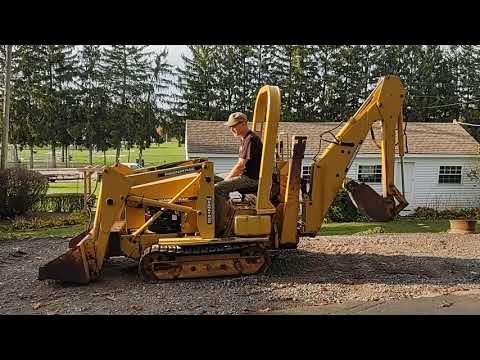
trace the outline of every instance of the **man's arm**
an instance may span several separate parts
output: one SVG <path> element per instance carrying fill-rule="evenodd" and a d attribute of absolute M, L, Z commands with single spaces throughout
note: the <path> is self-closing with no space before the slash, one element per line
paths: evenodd
<path fill-rule="evenodd" d="M 224 180 L 226 180 L 230 179 L 234 177 L 240 176 L 245 168 L 247 159 L 239 158 L 237 162 L 234 166 L 230 172 L 225 178 Z"/>

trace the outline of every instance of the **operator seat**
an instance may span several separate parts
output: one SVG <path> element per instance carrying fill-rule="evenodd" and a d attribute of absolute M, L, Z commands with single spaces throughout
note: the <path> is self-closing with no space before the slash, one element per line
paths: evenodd
<path fill-rule="evenodd" d="M 239 192 L 241 196 L 242 202 L 245 201 L 246 196 L 248 195 L 252 195 L 256 196 L 258 191 L 258 187 L 256 186 L 252 186 L 254 187 L 251 187 L 239 190 L 237 191 Z"/>

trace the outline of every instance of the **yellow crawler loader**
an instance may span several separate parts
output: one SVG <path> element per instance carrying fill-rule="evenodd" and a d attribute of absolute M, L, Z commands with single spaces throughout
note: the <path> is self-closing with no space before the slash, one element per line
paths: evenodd
<path fill-rule="evenodd" d="M 389 221 L 408 205 L 403 194 L 394 186 L 394 165 L 396 142 L 401 160 L 404 153 L 403 112 L 405 91 L 399 78 L 394 75 L 381 78 L 373 91 L 354 115 L 348 119 L 323 153 L 315 159 L 311 167 L 308 191 L 301 181 L 301 172 L 307 137 L 293 136 L 290 147 L 278 140 L 278 127 L 280 119 L 280 92 L 278 87 L 266 85 L 260 89 L 256 99 L 252 129 L 262 138 L 263 148 L 258 189 L 251 189 L 256 195 L 255 201 L 227 201 L 215 196 L 213 163 L 205 158 L 196 159 L 133 170 L 120 164 L 106 168 L 103 173 L 93 226 L 86 232 L 71 239 L 66 253 L 39 268 L 39 278 L 86 284 L 100 276 L 107 257 L 123 256 L 138 260 L 138 272 L 144 279 L 155 280 L 255 274 L 269 267 L 269 251 L 284 248 L 296 248 L 300 236 L 314 236 L 318 233 L 328 209 L 342 185 L 349 191 L 354 202 L 361 212 L 379 221 Z M 346 178 L 349 167 L 372 126 L 378 120 L 382 126 L 381 150 L 383 194 L 379 195 L 367 185 Z"/>

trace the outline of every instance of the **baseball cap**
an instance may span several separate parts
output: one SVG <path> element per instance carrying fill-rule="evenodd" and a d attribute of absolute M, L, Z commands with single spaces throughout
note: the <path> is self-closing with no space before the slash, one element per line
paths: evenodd
<path fill-rule="evenodd" d="M 230 114 L 230 115 L 227 122 L 224 124 L 230 127 L 234 126 L 239 123 L 242 122 L 248 122 L 247 117 L 244 113 L 238 112 L 237 112 Z"/>

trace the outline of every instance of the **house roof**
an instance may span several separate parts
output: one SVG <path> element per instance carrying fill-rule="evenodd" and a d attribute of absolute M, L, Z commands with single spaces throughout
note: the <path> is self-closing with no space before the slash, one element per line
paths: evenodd
<path fill-rule="evenodd" d="M 407 139 L 408 153 L 413 154 L 479 155 L 479 144 L 461 125 L 452 123 L 432 123 L 411 122 L 407 124 Z M 224 121 L 214 121 L 186 120 L 186 138 L 188 153 L 195 153 L 237 154 L 240 141 L 232 136 L 228 128 L 224 125 Z M 279 128 L 279 134 L 283 133 L 290 140 L 293 135 L 307 136 L 306 155 L 315 155 L 319 149 L 319 134 L 336 127 L 339 123 L 333 122 L 281 122 Z M 359 152 L 365 154 L 379 154 L 380 152 L 369 134 L 362 145 Z M 374 126 L 375 139 L 380 139 L 381 127 L 377 122 Z M 321 146 L 321 152 L 330 144 L 323 140 Z M 327 133 L 322 139 L 333 141 L 333 137 Z M 336 133 L 341 129 L 341 125 L 332 132 Z"/>

